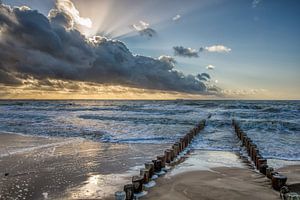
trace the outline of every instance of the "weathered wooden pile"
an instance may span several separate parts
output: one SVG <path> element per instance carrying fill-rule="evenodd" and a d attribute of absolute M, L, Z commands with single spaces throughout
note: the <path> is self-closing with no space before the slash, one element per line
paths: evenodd
<path fill-rule="evenodd" d="M 140 169 L 140 175 L 132 176 L 132 183 L 124 185 L 124 191 L 119 191 L 115 193 L 116 199 L 125 200 L 123 199 L 130 200 L 134 199 L 137 195 L 142 193 L 146 185 L 153 179 L 164 173 L 162 173 L 166 168 L 168 166 L 172 165 L 181 154 L 186 151 L 186 149 L 192 141 L 194 137 L 198 135 L 200 131 L 204 129 L 207 120 L 202 120 L 193 128 L 176 142 L 168 149 L 165 150 L 163 155 L 158 155 L 155 159 L 150 162 L 145 162 L 145 168 Z"/>
<path fill-rule="evenodd" d="M 236 121 L 232 119 L 232 125 L 233 125 L 238 138 L 241 140 L 242 144 L 246 149 L 249 157 L 253 163 L 256 168 L 259 172 L 263 174 L 272 181 L 272 186 L 275 190 L 280 191 L 282 187 L 284 187 L 286 183 L 287 179 L 287 177 L 275 171 L 272 167 L 268 166 L 267 161 L 267 159 L 266 159 L 261 155 L 257 145 L 252 141 L 250 137 L 248 137 L 246 133 L 242 131 L 240 127 Z"/>

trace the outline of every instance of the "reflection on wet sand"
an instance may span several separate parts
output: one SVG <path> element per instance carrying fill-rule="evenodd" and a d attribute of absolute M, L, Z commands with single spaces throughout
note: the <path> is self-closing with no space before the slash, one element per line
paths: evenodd
<path fill-rule="evenodd" d="M 133 168 L 137 173 L 139 170 L 132 167 L 138 166 L 151 159 L 153 155 L 158 154 L 165 146 L 161 145 L 125 144 L 114 144 L 94 142 L 88 140 L 73 138 L 58 138 L 54 139 L 8 134 L 0 134 L 1 145 L 1 152 L 5 148 L 19 150 L 11 154 L 0 158 L 0 167 L 1 171 L 0 188 L 1 199 L 42 199 L 46 197 L 50 199 L 57 198 L 105 198 L 113 195 L 114 191 L 123 187 L 124 183 L 129 182 L 131 178 L 128 169 Z M 20 142 L 36 146 L 30 150 L 27 149 L 22 152 L 22 148 L 17 145 Z M 4 176 L 7 172 L 8 176 Z"/>

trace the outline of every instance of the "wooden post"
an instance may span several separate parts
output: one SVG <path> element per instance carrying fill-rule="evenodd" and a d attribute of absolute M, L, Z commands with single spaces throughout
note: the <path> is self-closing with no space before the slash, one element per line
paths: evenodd
<path fill-rule="evenodd" d="M 176 146 L 177 150 L 177 154 L 178 156 L 181 151 L 180 147 L 180 143 L 177 142 L 173 145 Z"/>
<path fill-rule="evenodd" d="M 160 172 L 162 167 L 161 166 L 161 160 L 152 160 L 152 161 L 154 165 L 154 172 Z"/>
<path fill-rule="evenodd" d="M 248 138 L 246 146 L 247 151 L 249 156 L 250 156 L 250 147 L 252 143 L 252 140 L 249 138 Z"/>
<path fill-rule="evenodd" d="M 257 169 L 260 170 L 260 167 L 264 164 L 268 165 L 267 164 L 267 160 L 262 158 L 260 159 L 258 159 L 258 164 Z"/>
<path fill-rule="evenodd" d="M 261 164 L 259 169 L 260 173 L 264 174 L 265 175 L 266 175 L 266 171 L 268 167 L 268 165 L 266 164 Z"/>
<path fill-rule="evenodd" d="M 175 143 L 174 145 L 173 143 L 172 148 L 174 151 L 174 157 L 176 157 L 178 155 L 179 151 Z"/>
<path fill-rule="evenodd" d="M 185 143 L 183 138 L 180 138 L 181 147 L 183 147 L 180 149 L 184 150 L 185 148 Z"/>
<path fill-rule="evenodd" d="M 171 161 L 171 153 L 170 149 L 166 149 L 168 150 L 165 150 L 165 153 L 166 163 L 170 163 Z"/>
<path fill-rule="evenodd" d="M 250 154 L 251 160 L 253 160 L 254 150 L 255 148 L 256 150 L 257 145 L 253 144 L 252 144 L 250 148 Z"/>
<path fill-rule="evenodd" d="M 272 179 L 272 174 L 271 174 L 274 170 L 272 167 L 268 167 L 266 170 L 266 174 L 267 178 Z"/>
<path fill-rule="evenodd" d="M 242 145 L 245 146 L 246 144 L 247 137 L 246 134 L 245 134 L 242 139 Z"/>
<path fill-rule="evenodd" d="M 154 164 L 152 162 L 149 162 L 145 163 L 145 169 L 148 169 L 149 171 L 149 178 L 151 178 L 154 174 Z"/>
<path fill-rule="evenodd" d="M 259 153 L 259 149 L 258 151 L 257 147 L 255 147 L 256 145 L 253 147 L 252 148 L 252 157 L 251 157 L 253 162 L 255 163 L 257 154 Z"/>
<path fill-rule="evenodd" d="M 134 189 L 133 184 L 128 184 L 124 186 L 124 191 L 126 194 L 126 200 L 133 200 L 134 194 Z"/>
<path fill-rule="evenodd" d="M 243 139 L 245 136 L 245 134 L 241 131 L 240 135 L 240 139 L 243 145 Z"/>
<path fill-rule="evenodd" d="M 150 172 L 149 174 L 149 169 L 141 169 L 140 172 L 140 176 L 143 176 L 144 180 L 144 182 L 143 180 L 144 184 L 147 184 L 150 180 L 150 175 L 149 177 Z"/>
<path fill-rule="evenodd" d="M 171 161 L 173 161 L 175 157 L 175 153 L 174 149 L 170 149 L 171 155 Z"/>
<path fill-rule="evenodd" d="M 279 174 L 277 174 L 273 176 L 272 179 L 272 186 L 275 190 L 279 191 L 281 188 L 282 187 L 284 186 L 287 180 L 287 177 L 283 175 Z"/>
<path fill-rule="evenodd" d="M 258 160 L 262 158 L 262 157 L 259 153 L 257 156 L 256 154 L 256 159 L 254 163 L 255 163 L 257 169 L 259 169 L 258 164 Z"/>
<path fill-rule="evenodd" d="M 156 159 L 161 160 L 161 164 L 162 168 L 165 168 L 166 158 L 166 156 L 165 155 L 161 155 L 156 157 L 158 158 Z"/>
<path fill-rule="evenodd" d="M 143 191 L 143 183 L 144 177 L 140 176 L 134 176 L 132 177 L 132 181 L 134 192 L 135 193 L 139 193 Z"/>

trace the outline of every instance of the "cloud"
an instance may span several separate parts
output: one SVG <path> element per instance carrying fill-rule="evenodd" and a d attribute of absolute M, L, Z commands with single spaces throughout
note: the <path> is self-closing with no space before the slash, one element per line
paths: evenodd
<path fill-rule="evenodd" d="M 175 59 L 174 58 L 170 56 L 163 55 L 158 58 L 158 59 L 163 62 L 165 62 L 171 66 L 175 66 L 176 62 L 177 63 Z"/>
<path fill-rule="evenodd" d="M 72 26 L 77 25 L 78 25 L 90 28 L 92 27 L 92 23 L 91 19 L 87 18 L 84 18 L 80 16 L 79 12 L 74 5 L 71 0 L 56 0 L 55 3 L 55 7 L 50 14 L 53 13 L 57 13 L 56 16 L 59 12 L 60 13 L 68 17 L 70 21 Z"/>
<path fill-rule="evenodd" d="M 252 3 L 252 8 L 256 8 L 261 2 L 261 0 L 253 0 Z"/>
<path fill-rule="evenodd" d="M 79 32 L 76 26 L 72 26 L 72 16 L 64 10 L 58 11 L 51 11 L 49 18 L 34 10 L 18 8 L 18 7 L 13 8 L 4 5 L 0 5 L 0 61 L 0 81 L 1 85 L 24 85 L 29 84 L 30 80 L 36 80 L 51 88 L 53 84 L 50 83 L 46 80 L 78 81 L 109 85 L 120 85 L 128 87 L 169 91 L 184 92 L 199 94 L 210 94 L 210 88 L 202 81 L 195 76 L 191 75 L 186 75 L 174 69 L 175 61 L 172 57 L 162 56 L 158 58 L 154 58 L 132 54 L 124 43 L 120 41 L 108 39 L 100 36 L 95 36 L 91 38 L 87 38 Z M 187 54 L 189 56 L 193 55 L 193 50 L 189 50 Z"/>
<path fill-rule="evenodd" d="M 219 94 L 227 97 L 239 97 L 239 98 L 244 96 L 245 97 L 253 96 L 258 95 L 264 95 L 269 91 L 267 90 L 262 88 L 260 89 L 254 88 L 256 89 L 227 89 L 221 90 L 220 89 Z"/>
<path fill-rule="evenodd" d="M 207 51 L 208 52 L 224 53 L 229 53 L 231 50 L 232 49 L 222 45 L 214 45 L 212 46 L 206 47 L 202 47 L 198 50 L 201 52 Z"/>
<path fill-rule="evenodd" d="M 181 15 L 178 14 L 172 18 L 173 21 L 177 21 L 180 20 L 181 16 Z"/>
<path fill-rule="evenodd" d="M 210 64 L 206 66 L 206 69 L 210 70 L 214 70 L 215 68 L 216 67 Z"/>
<path fill-rule="evenodd" d="M 187 57 L 199 57 L 198 52 L 197 50 L 190 48 L 186 48 L 182 46 L 177 46 L 173 47 L 174 51 L 174 55 L 176 56 Z"/>
<path fill-rule="evenodd" d="M 147 36 L 145 37 L 151 38 L 155 36 L 157 34 L 155 30 L 149 27 L 150 26 L 149 23 L 143 21 L 139 21 L 139 23 L 138 24 L 134 24 L 130 26 L 142 36 Z"/>
<path fill-rule="evenodd" d="M 202 74 L 198 74 L 197 77 L 200 81 L 207 81 L 211 79 L 210 75 L 206 73 L 200 73 Z"/>

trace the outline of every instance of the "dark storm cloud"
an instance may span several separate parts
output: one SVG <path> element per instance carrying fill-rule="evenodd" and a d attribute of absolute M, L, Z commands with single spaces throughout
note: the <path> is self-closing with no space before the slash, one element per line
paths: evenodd
<path fill-rule="evenodd" d="M 186 75 L 174 69 L 175 60 L 170 57 L 162 57 L 158 59 L 143 56 L 133 55 L 128 49 L 124 43 L 98 36 L 90 39 L 85 38 L 73 25 L 72 16 L 60 10 L 52 10 L 48 18 L 36 11 L 25 8 L 11 8 L 4 5 L 0 5 L 0 83 L 6 85 L 18 85 L 23 84 L 29 79 L 35 79 L 47 85 L 47 79 L 53 79 L 71 81 L 85 81 L 98 83 L 128 86 L 149 89 L 154 89 L 205 94 L 209 90 L 206 86 L 198 77 L 190 75 Z"/>
<path fill-rule="evenodd" d="M 187 48 L 182 46 L 176 46 L 172 48 L 174 49 L 174 54 L 175 56 L 188 57 L 199 57 L 197 50 L 191 48 Z"/>

